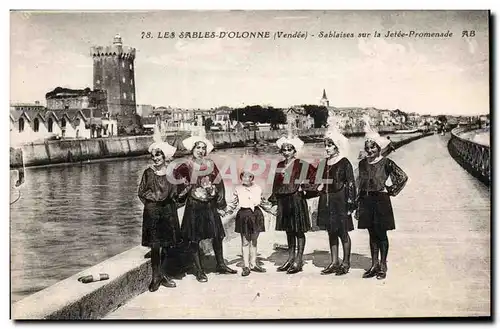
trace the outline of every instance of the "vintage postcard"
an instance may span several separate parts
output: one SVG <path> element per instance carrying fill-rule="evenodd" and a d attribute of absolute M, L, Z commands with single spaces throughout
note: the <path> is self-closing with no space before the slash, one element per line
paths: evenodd
<path fill-rule="evenodd" d="M 93 319 L 295 319 L 476 318 L 491 319 L 490 76 L 490 12 L 486 10 L 392 11 L 270 10 L 36 11 L 10 11 L 10 306 L 12 319 L 80 320 Z"/>

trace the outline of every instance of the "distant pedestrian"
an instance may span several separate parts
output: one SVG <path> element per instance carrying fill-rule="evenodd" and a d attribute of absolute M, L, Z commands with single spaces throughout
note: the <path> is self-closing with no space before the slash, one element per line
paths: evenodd
<path fill-rule="evenodd" d="M 390 152 L 395 152 L 396 150 L 390 137 L 391 136 L 387 136 L 387 138 L 389 141 L 389 143 L 387 147 L 388 153 L 386 154 L 392 153 Z"/>
<path fill-rule="evenodd" d="M 263 198 L 262 193 L 262 188 L 254 182 L 254 175 L 249 171 L 243 170 L 240 175 L 241 185 L 236 186 L 234 191 L 233 198 L 226 209 L 225 213 L 231 215 L 236 208 L 240 207 L 236 215 L 235 228 L 235 232 L 241 234 L 242 248 L 242 255 L 244 264 L 242 276 L 248 276 L 251 271 L 262 273 L 267 271 L 257 263 L 257 242 L 260 233 L 265 231 L 265 220 L 261 209 L 275 215 L 271 203 Z"/>
<path fill-rule="evenodd" d="M 358 220 L 358 228 L 363 229 L 368 229 L 370 240 L 370 246 L 372 262 L 372 266 L 363 274 L 363 278 L 370 278 L 375 276 L 379 279 L 385 279 L 387 271 L 387 260 L 389 245 L 387 230 L 395 230 L 395 221 L 390 197 L 396 196 L 404 187 L 408 179 L 407 174 L 390 159 L 382 156 L 381 152 L 387 145 L 389 141 L 373 131 L 367 132 L 364 147 L 367 156 L 359 162 L 358 193 L 358 208 L 356 216 Z M 393 185 L 387 186 L 386 184 L 389 177 Z M 379 251 L 380 253 L 380 263 L 379 260 Z"/>
<path fill-rule="evenodd" d="M 148 150 L 151 155 L 153 162 L 144 172 L 138 190 L 138 196 L 144 206 L 142 230 L 142 245 L 151 248 L 151 257 L 152 279 L 148 289 L 152 292 L 158 290 L 159 286 L 163 285 L 167 287 L 176 287 L 175 282 L 165 274 L 162 273 L 162 248 L 174 247 L 180 244 L 182 240 L 179 222 L 177 214 L 177 199 L 182 196 L 178 194 L 178 186 L 169 182 L 167 171 L 167 166 L 177 149 L 165 142 L 156 142 L 149 146 Z"/>

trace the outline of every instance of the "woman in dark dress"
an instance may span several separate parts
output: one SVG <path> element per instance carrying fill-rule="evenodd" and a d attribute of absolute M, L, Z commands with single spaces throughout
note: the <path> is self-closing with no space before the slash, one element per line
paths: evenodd
<path fill-rule="evenodd" d="M 176 177 L 184 179 L 190 184 L 189 191 L 187 195 L 185 210 L 181 227 L 183 238 L 189 243 L 193 258 L 196 279 L 200 282 L 207 282 L 208 279 L 204 271 L 199 244 L 200 240 L 211 239 L 217 265 L 216 272 L 223 274 L 234 274 L 238 272 L 226 266 L 223 256 L 223 241 L 225 234 L 219 211 L 222 213 L 226 207 L 225 192 L 224 184 L 218 169 L 214 162 L 206 157 L 213 149 L 213 144 L 203 136 L 193 136 L 183 140 L 183 145 L 192 153 L 176 170 Z"/>
<path fill-rule="evenodd" d="M 152 280 L 149 286 L 149 290 L 153 292 L 157 290 L 161 284 L 167 287 L 174 287 L 177 285 L 166 274 L 162 274 L 161 254 L 162 248 L 166 248 L 173 247 L 181 243 L 181 235 L 177 211 L 177 201 L 187 191 L 181 191 L 180 195 L 178 194 L 179 188 L 169 180 L 167 173 L 167 166 L 176 150 L 176 148 L 164 142 L 154 143 L 149 147 L 149 152 L 152 156 L 153 164 L 144 171 L 138 190 L 138 196 L 144 206 L 142 232 L 142 246 L 151 247 Z"/>
<path fill-rule="evenodd" d="M 324 142 L 326 153 L 326 158 L 319 163 L 317 174 L 323 182 L 317 187 L 320 194 L 318 205 L 318 212 L 317 223 L 319 228 L 328 232 L 331 255 L 331 263 L 320 273 L 324 275 L 335 273 L 339 275 L 347 274 L 350 268 L 351 240 L 348 232 L 352 231 L 354 227 L 351 215 L 356 208 L 356 192 L 353 168 L 350 162 L 345 156 L 347 149 L 347 139 L 341 133 L 330 127 L 329 131 L 325 136 Z M 339 237 L 342 242 L 343 252 L 343 262 L 339 265 L 338 250 L 338 243 Z"/>
<path fill-rule="evenodd" d="M 290 138 L 282 137 L 276 143 L 285 159 L 278 163 L 274 179 L 272 193 L 268 200 L 274 205 L 277 205 L 276 226 L 276 231 L 285 231 L 287 235 L 288 260 L 276 270 L 290 274 L 294 274 L 302 271 L 303 263 L 303 256 L 306 240 L 305 235 L 311 228 L 308 206 L 306 200 L 305 193 L 311 189 L 313 185 L 315 171 L 313 166 L 302 160 L 296 158 L 296 153 L 303 147 L 303 142 L 298 138 Z M 295 249 L 297 245 L 297 252 L 295 255 Z"/>
<path fill-rule="evenodd" d="M 377 132 L 369 132 L 366 136 L 364 147 L 367 156 L 359 162 L 359 168 L 358 187 L 359 191 L 358 202 L 358 228 L 363 229 L 368 229 L 370 238 L 370 246 L 372 261 L 372 266 L 363 274 L 363 278 L 370 278 L 375 276 L 379 279 L 385 279 L 387 271 L 387 260 L 389 245 L 387 230 L 395 230 L 395 221 L 390 197 L 396 196 L 404 187 L 408 179 L 406 173 L 392 160 L 381 155 L 382 150 L 388 146 L 388 140 L 381 137 Z M 393 185 L 385 185 L 389 177 Z M 379 251 L 380 253 L 380 264 L 379 261 Z"/>

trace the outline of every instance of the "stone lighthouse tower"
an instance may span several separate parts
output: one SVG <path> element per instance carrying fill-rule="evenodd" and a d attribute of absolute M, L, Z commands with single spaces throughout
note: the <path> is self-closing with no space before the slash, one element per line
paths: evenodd
<path fill-rule="evenodd" d="M 120 36 L 116 35 L 113 40 L 113 44 L 106 46 L 97 46 L 91 47 L 91 55 L 93 59 L 93 84 L 94 90 L 105 90 L 107 94 L 107 105 L 110 116 L 117 118 L 118 130 L 119 134 L 130 133 L 139 126 L 136 117 L 136 103 L 134 70 L 135 48 L 128 47 L 124 47 Z"/>

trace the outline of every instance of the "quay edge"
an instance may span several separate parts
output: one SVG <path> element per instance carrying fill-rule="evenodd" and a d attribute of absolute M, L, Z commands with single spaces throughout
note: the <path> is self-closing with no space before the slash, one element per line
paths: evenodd
<path fill-rule="evenodd" d="M 144 136 L 130 136 L 89 139 L 61 140 L 54 140 L 25 144 L 21 146 L 11 147 L 10 168 L 14 169 L 26 167 L 93 162 L 101 160 L 147 155 L 147 150 L 152 141 L 152 136 L 146 135 Z M 285 130 L 272 130 L 270 131 L 215 132 L 207 133 L 207 138 L 213 143 L 216 148 L 221 149 L 236 147 L 252 146 L 256 143 L 273 142 L 285 134 Z M 178 148 L 177 156 L 183 156 L 187 153 L 181 141 L 189 135 L 185 132 L 166 136 L 166 141 Z M 318 140 L 325 134 L 325 128 L 316 128 L 298 132 L 299 136 L 306 142 L 313 142 Z M 363 136 L 364 132 L 360 129 L 352 129 L 345 132 L 346 137 Z M 393 133 L 397 127 L 379 127 L 380 135 Z"/>

